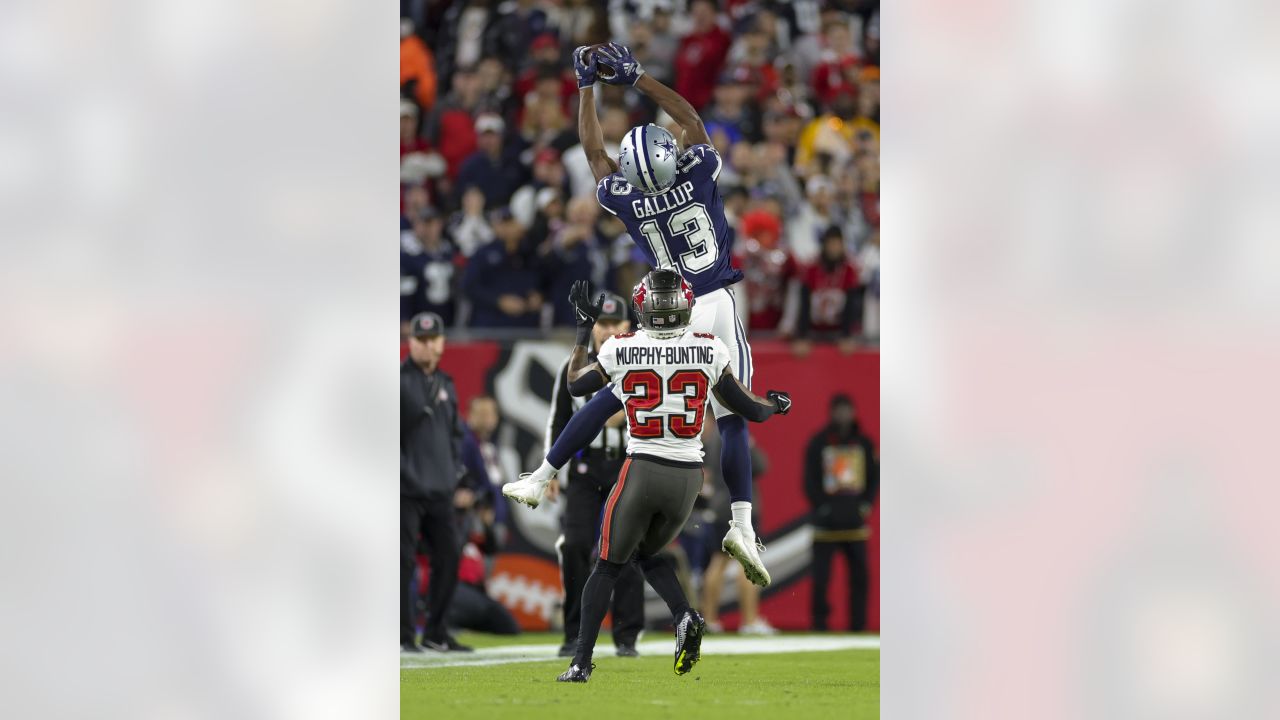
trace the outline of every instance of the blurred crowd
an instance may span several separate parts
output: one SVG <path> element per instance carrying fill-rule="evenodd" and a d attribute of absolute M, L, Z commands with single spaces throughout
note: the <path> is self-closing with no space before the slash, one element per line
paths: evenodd
<path fill-rule="evenodd" d="M 420 0 L 401 4 L 401 320 L 423 311 L 437 312 L 449 327 L 542 329 L 573 324 L 573 313 L 566 299 L 570 284 L 579 277 L 624 296 L 649 268 L 618 219 L 601 211 L 594 197 L 595 183 L 577 136 L 577 91 L 569 55 L 576 46 L 616 40 L 630 47 L 647 72 L 677 90 L 698 109 L 725 164 L 718 183 L 735 236 L 734 261 L 745 273 L 743 313 L 753 336 L 773 333 L 805 345 L 811 340 L 833 340 L 846 345 L 879 337 L 879 1 L 633 0 L 534 2 L 530 0 Z M 616 157 L 620 138 L 634 125 L 652 121 L 674 130 L 674 122 L 640 94 L 600 83 L 596 89 L 606 149 Z"/>

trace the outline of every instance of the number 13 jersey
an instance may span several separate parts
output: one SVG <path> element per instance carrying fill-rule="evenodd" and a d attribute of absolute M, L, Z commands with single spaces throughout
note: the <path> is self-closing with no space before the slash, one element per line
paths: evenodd
<path fill-rule="evenodd" d="M 598 352 L 597 361 L 611 382 L 610 390 L 624 403 L 630 433 L 628 455 L 638 454 L 684 462 L 701 462 L 703 457 L 701 434 L 711 390 L 729 363 L 729 352 L 725 344 L 713 335 L 689 331 L 677 338 L 656 339 L 641 331 L 613 336 L 605 341 Z"/>
<path fill-rule="evenodd" d="M 723 202 L 716 183 L 723 162 L 716 150 L 708 144 L 691 145 L 677 160 L 677 173 L 673 186 L 664 192 L 649 196 L 628 183 L 621 173 L 614 173 L 601 179 L 597 187 L 597 198 L 602 207 L 622 220 L 630 235 L 652 266 L 676 269 L 691 284 L 696 297 L 728 286 L 742 279 L 744 274 L 731 266 L 733 232 L 724 216 Z"/>

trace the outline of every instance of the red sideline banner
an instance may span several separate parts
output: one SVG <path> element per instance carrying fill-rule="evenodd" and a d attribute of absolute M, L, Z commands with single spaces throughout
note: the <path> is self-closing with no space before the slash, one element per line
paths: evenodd
<path fill-rule="evenodd" d="M 807 546 L 797 545 L 795 531 L 810 511 L 803 489 L 803 455 L 810 439 L 827 421 L 830 397 L 841 392 L 855 399 L 860 425 L 878 448 L 880 427 L 879 352 L 865 349 L 846 355 L 831 346 L 817 346 L 804 358 L 796 357 L 786 343 L 771 341 L 752 343 L 754 366 L 753 388 L 758 394 L 770 389 L 788 390 L 795 404 L 792 413 L 752 428 L 755 440 L 771 466 L 759 485 L 762 512 L 761 535 L 781 553 L 803 553 L 791 559 L 768 552 L 763 556 L 769 567 L 795 568 L 774 574 L 774 582 L 761 599 L 761 614 L 780 629 L 799 630 L 810 628 L 811 582 L 807 568 Z M 541 457 L 543 426 L 549 406 L 551 380 L 568 353 L 567 345 L 542 341 L 449 343 L 441 367 L 453 377 L 463 406 L 475 395 L 488 394 L 497 397 L 505 422 L 517 430 L 506 435 L 504 454 L 513 460 L 510 474 L 535 467 Z M 513 509 L 512 542 L 495 564 L 489 591 L 511 608 L 525 628 L 546 628 L 560 593 L 552 545 L 557 531 L 543 514 Z M 870 517 L 872 534 L 867 546 L 870 571 L 867 628 L 879 630 L 879 502 Z M 848 630 L 847 577 L 842 558 L 837 560 L 831 578 L 829 627 L 834 630 Z M 738 624 L 737 613 L 725 611 L 721 619 L 730 629 Z"/>

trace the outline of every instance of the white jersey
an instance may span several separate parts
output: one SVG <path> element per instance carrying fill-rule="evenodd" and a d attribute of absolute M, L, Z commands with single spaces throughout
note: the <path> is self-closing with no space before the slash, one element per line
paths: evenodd
<path fill-rule="evenodd" d="M 701 434 L 711 390 L 730 362 L 730 353 L 724 342 L 711 334 L 689 331 L 677 338 L 657 339 L 642 331 L 613 336 L 600 346 L 597 361 L 612 384 L 612 392 L 624 403 L 630 432 L 628 455 L 643 454 L 684 462 L 701 462 L 703 457 Z"/>

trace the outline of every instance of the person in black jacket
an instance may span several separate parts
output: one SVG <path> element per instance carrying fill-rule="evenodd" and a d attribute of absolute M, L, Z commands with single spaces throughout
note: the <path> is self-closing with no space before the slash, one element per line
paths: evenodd
<path fill-rule="evenodd" d="M 625 458 L 629 436 L 624 415 L 618 412 L 592 441 L 564 470 L 566 507 L 561 516 L 562 534 L 556 543 L 564 591 L 564 642 L 559 651 L 560 657 L 572 657 L 576 650 L 580 623 L 583 589 L 596 561 L 592 551 L 598 540 L 602 509 L 616 481 Z M 619 576 L 613 592 L 613 637 L 617 655 L 625 657 L 639 656 L 635 644 L 644 623 L 644 577 L 633 562 Z M 567 359 L 556 376 L 545 441 L 548 450 L 560 435 L 573 413 L 584 405 L 590 396 L 572 397 L 568 390 Z M 612 335 L 630 331 L 630 320 L 626 302 L 608 293 L 601 305 L 601 313 L 592 329 L 593 347 L 597 348 Z M 553 484 L 559 489 L 560 480 L 552 480 Z M 589 360 L 595 360 L 594 351 L 589 354 Z"/>
<path fill-rule="evenodd" d="M 409 357 L 401 366 L 401 643 L 403 651 L 422 652 L 416 640 L 413 587 L 417 541 L 420 533 L 428 548 L 430 571 L 426 624 L 422 644 L 436 651 L 471 651 L 447 633 L 444 620 L 457 586 L 461 546 L 455 526 L 454 499 L 461 472 L 461 446 L 463 434 L 456 391 L 451 377 L 438 368 L 444 350 L 443 321 L 437 314 L 426 312 L 414 316 L 410 323 Z"/>
<path fill-rule="evenodd" d="M 807 449 L 805 463 L 805 491 L 813 509 L 811 521 L 813 528 L 812 560 L 813 564 L 812 623 L 815 630 L 827 631 L 828 591 L 832 561 L 837 550 L 843 551 L 848 565 L 849 584 L 850 630 L 857 631 L 864 628 L 868 577 L 865 542 L 871 531 L 863 524 L 878 494 L 879 472 L 875 447 L 858 426 L 854 404 L 847 395 L 837 394 L 831 399 L 829 423 L 812 438 Z"/>

